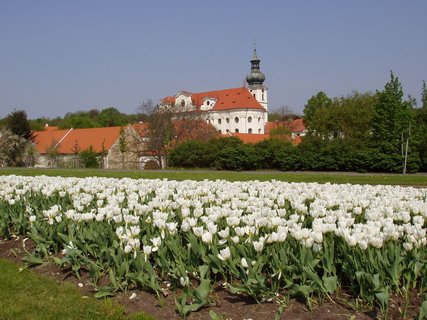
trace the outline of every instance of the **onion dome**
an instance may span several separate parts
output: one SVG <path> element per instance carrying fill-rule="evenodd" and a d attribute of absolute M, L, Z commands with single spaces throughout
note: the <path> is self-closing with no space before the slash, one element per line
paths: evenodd
<path fill-rule="evenodd" d="M 256 49 L 255 47 L 254 50 L 253 56 L 251 61 L 251 72 L 246 76 L 246 80 L 249 86 L 254 85 L 262 85 L 265 80 L 265 76 L 260 70 L 260 61 L 257 56 Z"/>

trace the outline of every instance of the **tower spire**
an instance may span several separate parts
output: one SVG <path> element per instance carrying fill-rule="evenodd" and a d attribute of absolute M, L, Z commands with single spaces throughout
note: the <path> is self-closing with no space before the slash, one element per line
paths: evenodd
<path fill-rule="evenodd" d="M 256 41 L 254 38 L 254 49 L 253 56 L 252 60 L 259 60 L 256 53 Z"/>
<path fill-rule="evenodd" d="M 247 75 L 246 80 L 249 86 L 254 85 L 262 85 L 265 80 L 265 76 L 260 70 L 260 61 L 257 55 L 256 48 L 256 43 L 254 40 L 254 50 L 252 59 L 250 60 L 251 64 L 251 72 Z"/>

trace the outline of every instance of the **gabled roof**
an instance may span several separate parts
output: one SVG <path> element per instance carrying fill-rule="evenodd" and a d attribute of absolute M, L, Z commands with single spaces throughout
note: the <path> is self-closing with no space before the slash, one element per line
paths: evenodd
<path fill-rule="evenodd" d="M 81 151 L 87 149 L 92 146 L 95 152 L 101 152 L 103 147 L 108 151 L 117 140 L 120 134 L 121 127 L 105 127 L 103 128 L 71 129 L 61 130 L 38 131 L 34 132 L 36 137 L 35 140 L 36 147 L 39 153 L 44 154 L 53 146 L 57 146 L 57 149 L 60 154 L 72 154 L 77 144 Z"/>
<path fill-rule="evenodd" d="M 305 130 L 304 119 L 300 118 L 292 120 L 288 123 L 288 127 L 291 131 L 292 132 L 302 132 Z"/>
<path fill-rule="evenodd" d="M 278 128 L 279 127 L 283 127 L 287 128 L 290 132 L 296 133 L 297 132 L 304 132 L 305 128 L 305 126 L 302 118 L 298 118 L 300 119 L 296 119 L 288 121 L 271 121 L 266 123 L 265 128 L 266 133 L 270 133 L 272 129 Z"/>
<path fill-rule="evenodd" d="M 200 110 L 200 106 L 203 105 L 204 101 L 208 98 L 213 98 L 217 100 L 214 106 L 210 111 L 218 111 L 232 109 L 256 109 L 266 111 L 263 107 L 253 96 L 246 87 L 241 87 L 237 88 L 195 93 L 181 92 L 176 96 L 183 94 L 187 94 L 191 95 L 192 103 L 196 106 L 197 110 Z M 175 103 L 175 98 L 171 97 L 166 97 L 160 101 L 167 104 Z"/>

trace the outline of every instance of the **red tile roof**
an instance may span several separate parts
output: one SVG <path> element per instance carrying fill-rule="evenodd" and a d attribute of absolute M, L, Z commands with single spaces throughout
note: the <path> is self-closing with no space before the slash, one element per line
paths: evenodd
<path fill-rule="evenodd" d="M 72 129 L 60 130 L 38 131 L 34 132 L 36 136 L 35 141 L 36 147 L 39 153 L 44 154 L 53 146 L 57 146 L 59 154 L 73 154 L 73 150 L 77 143 L 81 151 L 87 149 L 92 146 L 95 152 L 101 152 L 103 147 L 108 151 L 115 142 L 116 142 L 120 134 L 121 127 L 106 127 L 102 128 Z"/>
<path fill-rule="evenodd" d="M 301 143 L 302 141 L 302 137 L 300 136 L 296 136 L 294 140 L 292 141 L 293 145 L 297 145 Z"/>
<path fill-rule="evenodd" d="M 214 106 L 210 111 L 215 111 L 233 109 L 252 109 L 265 110 L 261 104 L 256 100 L 246 87 L 241 87 L 237 88 L 212 91 L 196 93 L 182 92 L 177 95 L 183 94 L 191 96 L 192 102 L 196 107 L 199 111 L 201 106 L 204 102 L 206 98 L 213 98 L 217 100 Z M 167 104 L 171 104 L 175 103 L 175 97 L 166 97 L 160 101 Z"/>
<path fill-rule="evenodd" d="M 46 126 L 44 128 L 45 131 L 52 131 L 59 130 L 59 127 L 57 126 L 50 126 L 46 124 Z"/>
<path fill-rule="evenodd" d="M 302 132 L 306 129 L 305 128 L 302 117 L 301 119 L 296 119 L 289 121 L 271 121 L 266 123 L 265 127 L 265 131 L 266 133 L 270 133 L 272 129 L 273 129 L 277 128 L 281 126 L 286 127 L 289 131 L 294 133 L 298 132 Z"/>
<path fill-rule="evenodd" d="M 302 132 L 305 130 L 304 119 L 300 118 L 299 119 L 295 119 L 289 122 L 288 127 L 291 131 L 292 132 Z"/>
<path fill-rule="evenodd" d="M 192 97 L 194 103 L 198 108 L 202 105 L 205 98 L 216 98 L 217 100 L 214 106 L 211 110 L 214 111 L 230 109 L 240 109 L 245 108 L 254 109 L 265 110 L 261 104 L 256 100 L 246 87 L 241 87 L 239 88 L 227 89 L 193 94 Z"/>
<path fill-rule="evenodd" d="M 175 104 L 175 97 L 169 96 L 167 97 L 166 97 L 162 99 L 161 100 L 162 103 L 169 104 Z"/>
<path fill-rule="evenodd" d="M 270 138 L 270 135 L 268 134 L 257 134 L 239 133 L 229 133 L 224 135 L 225 136 L 231 136 L 236 137 L 243 141 L 245 143 L 257 143 L 261 141 L 266 140 Z"/>

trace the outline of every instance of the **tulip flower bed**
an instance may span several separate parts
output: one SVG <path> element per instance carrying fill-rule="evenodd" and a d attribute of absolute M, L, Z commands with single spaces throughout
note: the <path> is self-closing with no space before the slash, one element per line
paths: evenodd
<path fill-rule="evenodd" d="M 166 290 L 165 283 L 171 288 L 181 288 L 182 294 L 176 301 L 177 310 L 183 316 L 209 303 L 211 291 L 220 283 L 231 291 L 245 293 L 260 302 L 271 299 L 279 301 L 285 297 L 303 297 L 310 308 L 313 299 L 326 298 L 341 288 L 368 305 L 376 305 L 386 314 L 390 295 L 396 293 L 406 296 L 411 289 L 425 294 L 427 274 L 427 190 L 405 187 L 271 182 L 183 181 L 95 178 L 80 178 L 0 176 L 0 237 L 7 238 L 14 234 L 26 235 L 35 242 L 35 251 L 25 259 L 29 263 L 38 263 L 47 258 L 61 266 L 71 268 L 77 277 L 83 272 L 88 272 L 99 297 L 134 288 L 151 291 L 159 295 Z M 109 285 L 100 285 L 100 278 L 109 277 Z M 421 315 L 427 308 L 426 301 L 420 309 Z"/>

